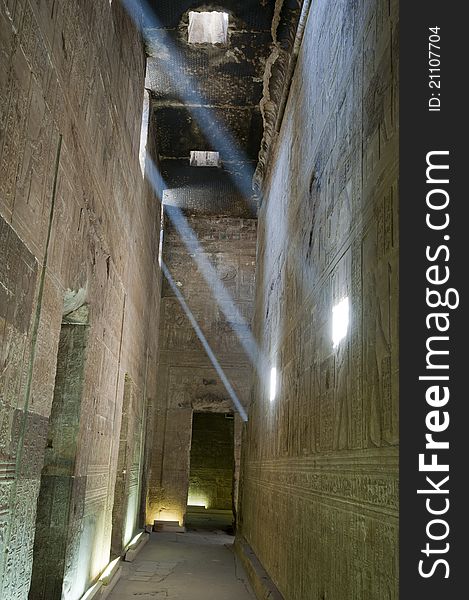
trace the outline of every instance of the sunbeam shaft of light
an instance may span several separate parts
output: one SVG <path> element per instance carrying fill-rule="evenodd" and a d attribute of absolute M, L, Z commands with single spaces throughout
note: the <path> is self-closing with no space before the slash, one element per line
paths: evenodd
<path fill-rule="evenodd" d="M 203 130 L 205 136 L 215 150 L 219 151 L 221 156 L 246 166 L 246 173 L 238 177 L 232 176 L 234 182 L 250 206 L 251 210 L 255 211 L 256 205 L 252 198 L 252 177 L 254 173 L 250 160 L 241 150 L 226 127 L 217 120 L 211 108 L 207 107 L 198 82 L 194 77 L 190 76 L 179 58 L 181 54 L 175 44 L 161 26 L 153 10 L 145 0 L 121 0 L 122 4 L 146 41 L 150 42 L 147 30 L 158 30 L 164 37 L 164 42 L 167 49 L 174 61 L 173 68 L 165 71 L 178 95 L 183 101 Z M 193 110 L 195 103 L 197 110 Z"/>
<path fill-rule="evenodd" d="M 189 254 L 192 255 L 214 298 L 237 337 L 242 347 L 246 353 L 253 367 L 258 371 L 262 371 L 266 361 L 256 342 L 249 326 L 220 279 L 215 269 L 203 253 L 199 242 L 182 211 L 178 207 L 170 206 L 165 212 L 177 231 Z M 147 153 L 146 162 L 146 175 L 156 195 L 161 196 L 161 192 L 166 186 L 158 168 L 151 157 Z"/>
<path fill-rule="evenodd" d="M 258 359 L 258 354 L 253 336 L 247 323 L 232 299 L 229 293 L 221 281 L 215 269 L 203 253 L 198 240 L 195 234 L 181 210 L 177 207 L 172 206 L 165 211 L 167 215 L 176 229 L 187 250 L 193 257 L 212 294 L 254 367 L 257 363 Z"/>
<path fill-rule="evenodd" d="M 162 271 L 181 306 L 189 320 L 196 334 L 203 346 L 210 360 L 227 391 L 236 409 L 240 415 L 243 421 L 247 422 L 248 418 L 247 414 L 235 391 L 225 374 L 202 331 L 174 280 L 166 265 L 162 260 Z"/>

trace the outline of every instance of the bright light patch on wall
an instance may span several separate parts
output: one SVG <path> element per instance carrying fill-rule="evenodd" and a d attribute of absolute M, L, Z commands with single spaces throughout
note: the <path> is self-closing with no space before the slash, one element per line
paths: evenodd
<path fill-rule="evenodd" d="M 75 560 L 78 567 L 74 574 L 73 580 L 70 587 L 74 592 L 70 594 L 71 600 L 79 596 L 80 591 L 88 586 L 90 578 L 93 580 L 98 577 L 109 563 L 109 546 L 105 540 L 107 540 L 106 516 L 104 511 L 101 511 L 96 520 L 89 520 L 85 523 L 83 534 L 81 534 L 80 547 L 78 556 Z"/>
<path fill-rule="evenodd" d="M 179 526 L 182 526 L 183 518 L 180 512 L 173 511 L 165 509 L 160 509 L 159 514 L 157 520 L 167 522 L 178 522 Z"/>
<path fill-rule="evenodd" d="M 136 545 L 139 540 L 143 534 L 143 532 L 139 532 L 139 533 L 135 535 L 135 536 L 130 542 L 128 545 L 128 548 L 130 548 L 135 545 Z"/>
<path fill-rule="evenodd" d="M 188 42 L 192 44 L 206 43 L 215 44 L 227 44 L 228 19 L 228 13 L 216 11 L 209 11 L 201 12 L 189 11 Z"/>
<path fill-rule="evenodd" d="M 114 568 L 120 560 L 120 556 L 109 563 L 99 578 L 99 581 L 108 582 L 109 577 L 113 574 L 113 570 Z"/>
<path fill-rule="evenodd" d="M 190 493 L 188 497 L 188 503 L 187 501 L 188 506 L 195 506 L 207 508 L 207 499 L 204 497 L 200 495 Z"/>
<path fill-rule="evenodd" d="M 276 396 L 277 386 L 277 371 L 276 367 L 272 367 L 271 369 L 270 376 L 270 392 L 269 397 L 271 403 L 275 398 Z"/>
<path fill-rule="evenodd" d="M 198 151 L 194 150 L 190 152 L 190 166 L 199 167 L 219 167 L 219 152 L 209 151 Z"/>
<path fill-rule="evenodd" d="M 95 584 L 90 588 L 87 591 L 83 596 L 81 596 L 80 600 L 86 600 L 90 599 L 94 596 L 101 584 L 100 582 L 99 582 Z"/>
<path fill-rule="evenodd" d="M 148 135 L 149 117 L 150 103 L 149 96 L 149 92 L 146 90 L 144 90 L 144 95 L 141 128 L 140 137 L 139 160 L 142 174 L 144 177 L 145 171 L 146 149 Z"/>
<path fill-rule="evenodd" d="M 160 268 L 162 264 L 163 247 L 164 237 L 164 207 L 162 204 L 161 209 L 160 230 L 159 246 L 158 251 L 158 261 Z"/>
<path fill-rule="evenodd" d="M 129 493 L 126 515 L 124 534 L 123 538 L 124 546 L 128 545 L 134 534 L 134 530 L 136 525 L 137 513 L 137 499 L 135 487 L 133 493 Z"/>
<path fill-rule="evenodd" d="M 349 298 L 347 296 L 332 308 L 332 339 L 334 348 L 338 346 L 339 342 L 346 336 L 348 330 L 349 320 Z"/>

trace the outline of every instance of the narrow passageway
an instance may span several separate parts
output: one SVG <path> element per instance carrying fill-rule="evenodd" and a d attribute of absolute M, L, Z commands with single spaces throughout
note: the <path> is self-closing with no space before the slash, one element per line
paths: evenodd
<path fill-rule="evenodd" d="M 233 550 L 233 537 L 218 531 L 194 531 L 183 533 L 170 533 L 164 532 L 152 533 L 150 539 L 132 563 L 123 563 L 121 578 L 108 598 L 112 600 L 133 600 L 140 598 L 178 600 L 254 600 L 255 596 L 251 590 L 243 567 Z"/>
<path fill-rule="evenodd" d="M 0 600 L 108 600 L 242 600 L 334 600 L 398 600 L 399 592 L 399 128 L 399 1 L 391 0 L 0 0 Z M 141 529 L 155 531 L 132 563 L 119 562 L 142 542 Z"/>

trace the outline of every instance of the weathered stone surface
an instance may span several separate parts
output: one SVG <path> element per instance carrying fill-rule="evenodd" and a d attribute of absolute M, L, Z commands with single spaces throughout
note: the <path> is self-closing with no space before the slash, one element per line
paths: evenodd
<path fill-rule="evenodd" d="M 186 215 L 187 223 L 196 236 L 199 246 L 189 252 L 169 217 L 165 221 L 163 259 L 237 395 L 246 408 L 248 403 L 252 366 L 233 327 L 239 331 L 242 339 L 247 342 L 253 304 L 256 236 L 256 220 L 219 216 Z M 160 356 L 158 372 L 159 385 L 155 413 L 156 428 L 151 460 L 151 479 L 148 484 L 147 507 L 147 522 L 163 518 L 183 522 L 188 498 L 192 418 L 193 412 L 231 412 L 235 409 L 229 395 L 168 283 L 164 281 L 162 291 L 160 334 Z M 225 315 L 212 289 L 207 285 L 197 259 L 206 261 L 213 269 L 237 307 L 239 314 Z M 237 494 L 237 476 L 239 465 L 239 443 L 241 428 L 237 427 L 237 456 L 234 494 Z M 236 328 L 240 317 L 248 327 Z"/>
<path fill-rule="evenodd" d="M 393 600 L 397 597 L 398 437 L 397 390 L 398 353 L 397 302 L 398 13 L 396 0 L 275 0 L 226 0 L 222 5 L 230 14 L 227 46 L 187 45 L 188 0 L 181 2 L 151 2 L 162 27 L 153 25 L 147 48 L 152 55 L 146 84 L 153 94 L 147 148 L 167 180 L 163 258 L 233 388 L 250 415 L 246 426 L 236 414 L 231 451 L 236 475 L 231 490 L 226 469 L 199 464 L 191 483 L 225 508 L 232 493 L 241 533 L 285 599 Z M 77 600 L 97 578 L 112 554 L 119 555 L 139 526 L 162 518 L 183 523 L 190 483 L 190 454 L 193 413 L 233 413 L 232 401 L 170 285 L 161 282 L 158 261 L 161 205 L 140 173 L 139 156 L 145 61 L 142 39 L 119 1 L 0 0 L 0 598 L 26 600 L 30 589 L 33 561 L 41 566 L 32 579 L 31 598 Z M 332 347 L 332 308 L 347 295 L 351 304 L 347 338 Z M 222 168 L 189 166 L 191 150 L 219 151 Z M 188 248 L 171 220 L 179 206 L 199 243 Z M 71 338 L 72 352 L 63 354 L 65 332 L 84 326 L 83 307 L 87 306 L 86 339 Z M 251 182 L 260 142 L 261 151 L 254 184 L 264 197 L 257 225 Z M 229 294 L 236 309 L 207 284 L 202 272 L 205 266 Z M 270 368 L 277 368 L 277 394 L 269 400 Z M 161 36 L 171 38 L 178 52 L 166 52 Z M 252 356 L 251 322 L 260 354 Z M 201 81 L 199 98 L 193 80 Z M 242 453 L 243 477 L 238 480 Z"/>
<path fill-rule="evenodd" d="M 142 461 L 144 437 L 144 404 L 141 391 L 137 389 L 130 376 L 126 374 L 124 385 L 124 395 L 122 409 L 121 426 L 116 480 L 114 494 L 114 501 L 112 519 L 112 543 L 111 550 L 113 556 L 119 556 L 131 540 L 135 531 L 138 527 L 139 521 Z"/>
<path fill-rule="evenodd" d="M 150 332 L 157 327 L 159 302 L 159 269 L 156 261 L 159 233 L 159 204 L 142 179 L 138 158 L 145 61 L 142 40 L 120 2 L 99 2 L 0 0 L 0 497 L 0 598 L 26 600 L 30 585 L 37 502 L 46 447 L 52 432 L 48 424 L 52 406 L 64 299 L 70 291 L 84 290 L 89 312 L 89 328 L 79 417 L 72 441 L 72 424 L 63 413 L 59 423 L 69 452 L 75 443 L 76 453 L 72 468 L 73 485 L 68 485 L 55 473 L 47 517 L 59 525 L 68 506 L 72 507 L 68 524 L 64 520 L 64 544 L 57 542 L 63 567 L 64 597 L 78 599 L 109 561 L 114 497 L 125 374 L 129 374 L 139 393 L 132 407 L 137 417 L 129 427 L 129 437 L 140 435 L 148 398 L 155 397 L 155 378 L 146 365 L 156 361 L 156 337 Z M 140 518 L 136 487 L 131 484 L 121 506 L 134 515 L 121 517 L 130 530 Z M 57 565 L 53 551 L 44 556 L 44 573 L 51 573 Z M 132 481 L 138 480 L 141 465 L 132 456 Z M 33 597 L 50 598 L 39 583 Z M 46 537 L 55 535 L 55 525 L 41 529 Z"/>
<path fill-rule="evenodd" d="M 336 600 L 397 598 L 398 472 L 398 323 L 397 314 L 398 240 L 397 169 L 398 147 L 397 118 L 398 79 L 396 2 L 321 1 L 312 3 L 279 137 L 269 164 L 259 219 L 255 315 L 253 321 L 256 338 L 270 362 L 253 382 L 253 398 L 243 454 L 241 513 L 241 531 L 286 600 L 330 598 Z M 334 349 L 332 341 L 332 308 L 347 295 L 350 303 L 350 321 L 346 338 Z M 277 366 L 278 385 L 275 400 L 269 401 L 270 366 Z"/>

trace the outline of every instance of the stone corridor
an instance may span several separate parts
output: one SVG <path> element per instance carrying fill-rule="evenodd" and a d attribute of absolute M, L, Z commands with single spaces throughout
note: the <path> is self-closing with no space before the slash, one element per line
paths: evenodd
<path fill-rule="evenodd" d="M 0 1 L 0 600 L 117 600 L 145 598 L 192 600 L 397 600 L 399 500 L 398 329 L 399 8 L 395 0 L 17 0 Z"/>

